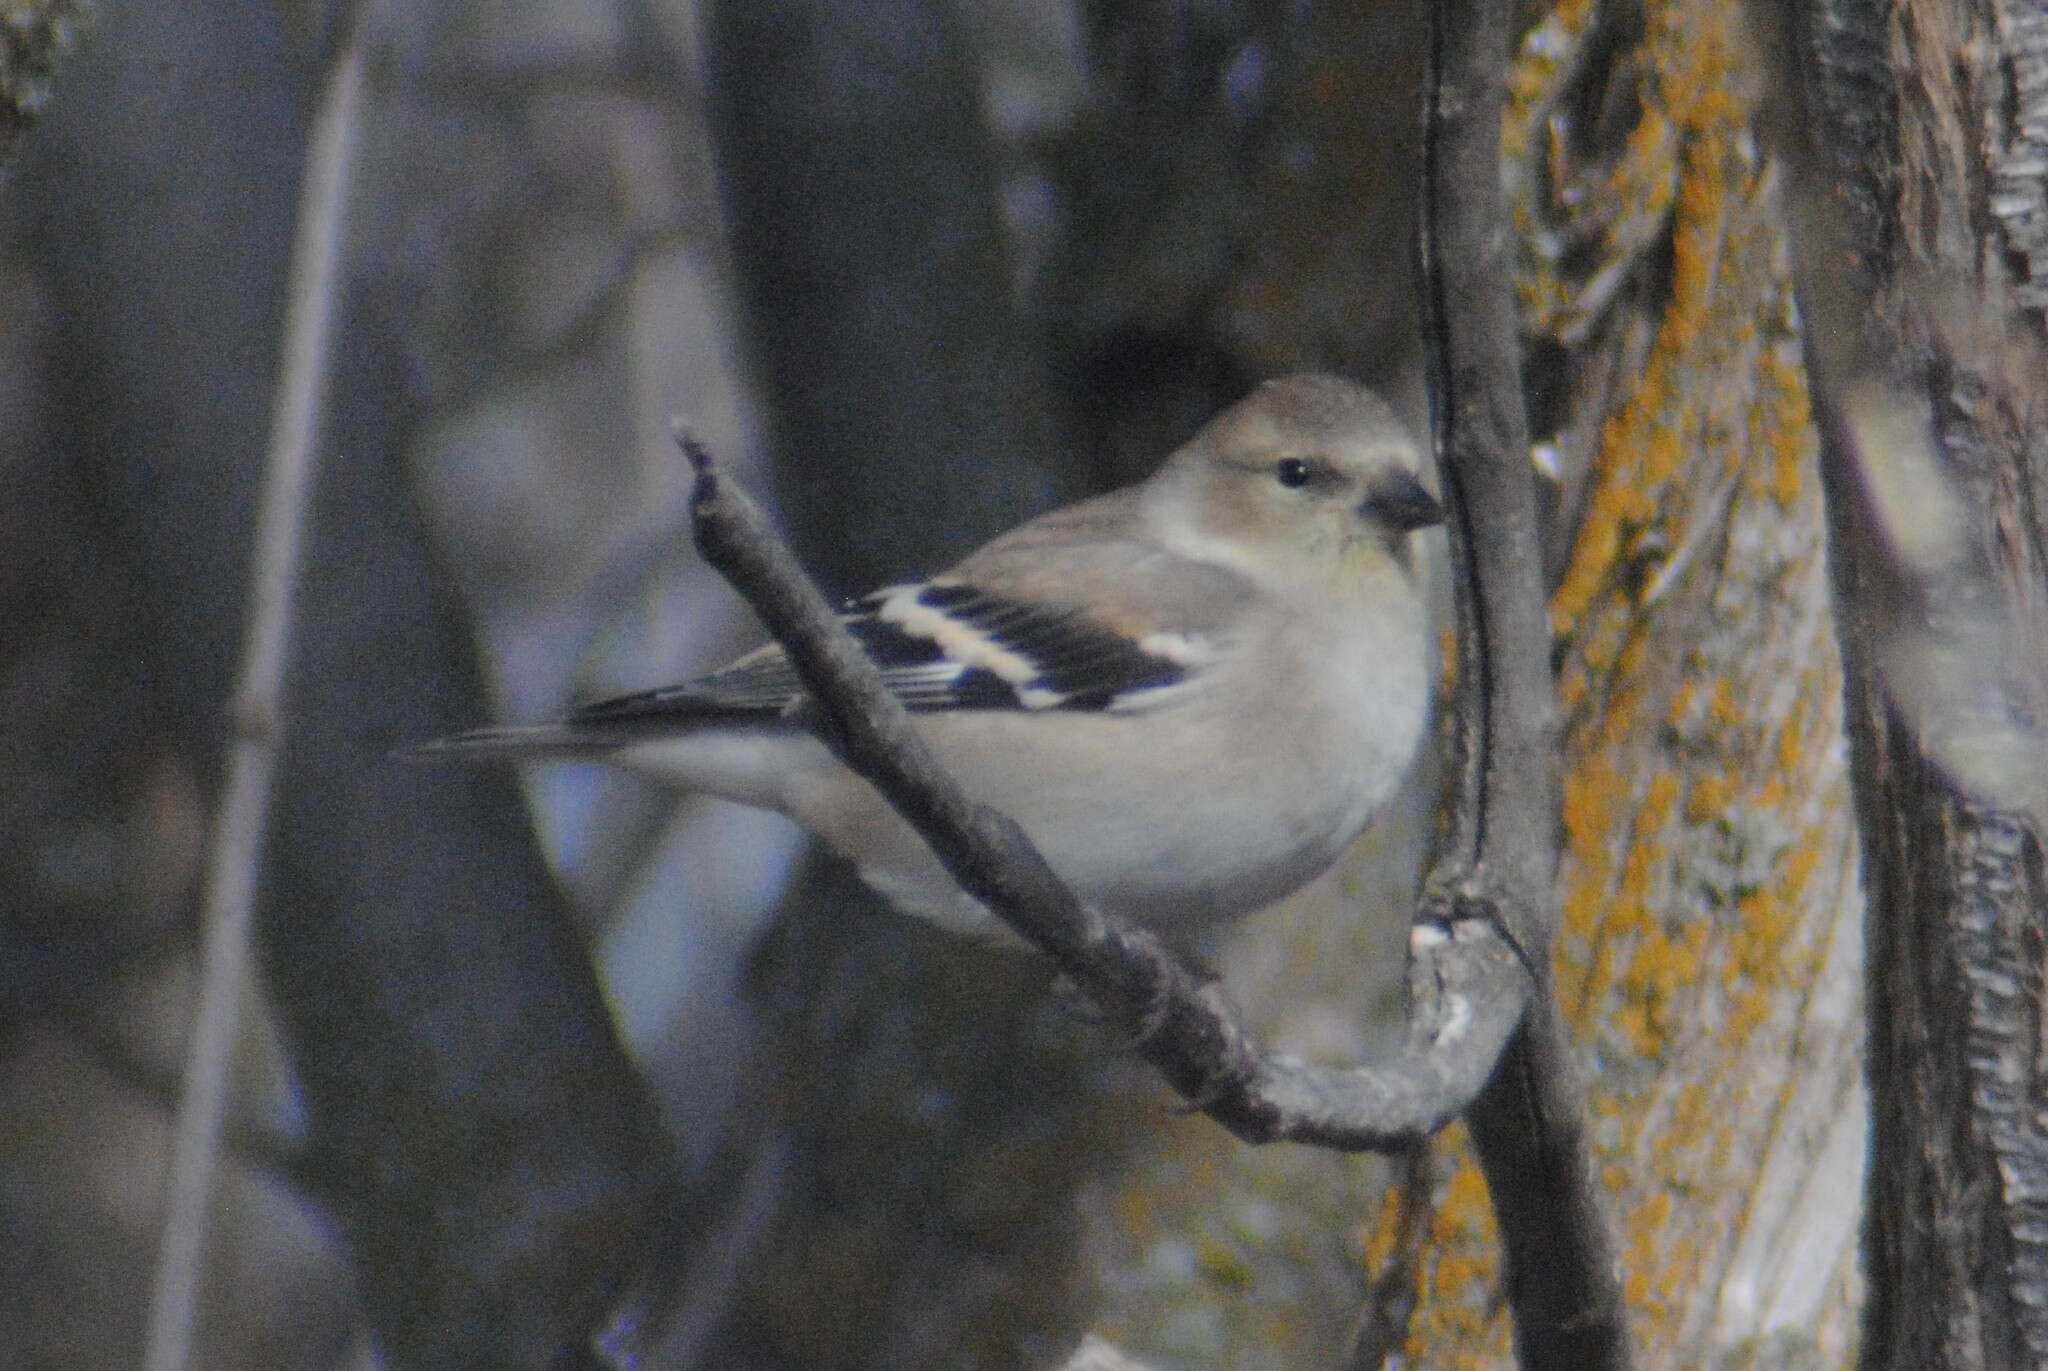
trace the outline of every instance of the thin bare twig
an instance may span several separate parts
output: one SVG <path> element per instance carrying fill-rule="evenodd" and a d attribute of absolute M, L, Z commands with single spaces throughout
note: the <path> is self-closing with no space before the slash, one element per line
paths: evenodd
<path fill-rule="evenodd" d="M 304 514 L 315 468 L 314 441 L 323 400 L 339 273 L 344 209 L 364 77 L 362 51 L 352 35 L 336 52 L 314 120 L 294 242 L 281 369 L 258 517 L 241 677 L 232 710 L 233 740 L 224 798 L 215 822 L 203 911 L 202 971 L 196 1019 L 189 1040 L 149 1322 L 145 1371 L 181 1371 L 189 1364 L 210 1198 L 246 971 L 256 882 L 279 746 L 281 696 Z"/>
<path fill-rule="evenodd" d="M 697 473 L 692 507 L 699 549 L 759 613 L 818 703 L 820 735 L 846 764 L 877 787 L 928 842 L 957 882 L 1052 959 L 1190 1102 L 1246 1141 L 1294 1140 L 1345 1150 L 1403 1150 L 1455 1117 L 1480 1090 L 1521 1013 L 1526 977 L 1510 949 L 1480 920 L 1417 929 L 1410 971 L 1411 1014 L 1407 1039 L 1391 1061 L 1370 1067 L 1329 1070 L 1267 1052 L 1252 1040 L 1214 981 L 1191 970 L 1156 938 L 1080 904 L 1012 820 L 972 801 L 938 765 L 904 710 L 779 539 L 756 504 L 719 472 L 710 453 L 687 434 L 677 436 Z"/>
<path fill-rule="evenodd" d="M 1417 1258 L 1428 1237 L 1425 1226 L 1431 1204 L 1434 1171 L 1431 1144 L 1425 1143 L 1410 1153 L 1397 1184 L 1401 1187 L 1400 1205 L 1395 1218 L 1395 1232 L 1385 1270 L 1368 1285 L 1364 1314 L 1345 1365 L 1345 1371 L 1380 1371 L 1405 1343 L 1419 1294 L 1417 1286 Z"/>

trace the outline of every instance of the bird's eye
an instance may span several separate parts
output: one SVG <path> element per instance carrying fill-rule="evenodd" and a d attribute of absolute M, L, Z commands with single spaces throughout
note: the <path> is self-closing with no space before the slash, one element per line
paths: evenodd
<path fill-rule="evenodd" d="M 1308 486 L 1315 474 L 1312 464 L 1305 459 L 1289 457 L 1281 459 L 1275 466 L 1274 475 L 1279 484 L 1286 488 L 1297 489 Z"/>

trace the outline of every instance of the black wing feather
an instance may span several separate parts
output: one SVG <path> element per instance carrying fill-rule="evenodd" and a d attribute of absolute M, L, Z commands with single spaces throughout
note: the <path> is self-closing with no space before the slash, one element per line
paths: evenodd
<path fill-rule="evenodd" d="M 891 588 L 848 603 L 840 612 L 842 622 L 877 665 L 893 694 L 912 712 L 955 710 L 1109 710 L 1128 706 L 1135 693 L 1172 687 L 1188 679 L 1194 669 L 1185 662 L 1148 649 L 1072 606 L 1021 601 L 957 582 Z M 807 699 L 801 682 L 781 650 L 770 646 L 719 672 L 685 684 L 623 695 L 587 705 L 571 716 L 571 723 L 603 727 L 666 726 L 680 721 L 767 722 L 793 717 Z M 935 611 L 972 642 L 989 649 L 986 661 L 956 658 L 930 628 L 937 620 L 918 611 Z"/>

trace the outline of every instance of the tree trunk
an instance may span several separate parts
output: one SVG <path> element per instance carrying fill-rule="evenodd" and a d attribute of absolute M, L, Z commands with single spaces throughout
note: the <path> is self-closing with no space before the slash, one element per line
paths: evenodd
<path fill-rule="evenodd" d="M 1596 1163 L 1608 1177 L 1634 1330 L 1648 1367 L 1779 1365 L 1792 1356 L 1838 1364 L 1851 1341 L 1858 1168 L 1865 1140 L 1857 994 L 1862 951 L 1854 833 L 1841 738 L 1841 685 L 1822 549 L 1822 502 L 1779 211 L 1782 167 L 1756 149 L 1757 83 L 1734 4 L 1558 5 L 1531 29 L 1518 56 L 1506 140 L 1514 229 L 1521 244 L 1532 433 L 1554 497 L 1552 614 L 1564 718 L 1563 927 L 1556 965 L 1559 992 L 1591 1068 Z M 1462 1156 L 1444 1186 L 1421 1259 L 1425 1291 L 1407 1349 L 1423 1365 L 1507 1365 L 1508 1331 L 1497 1304 L 1492 1225 L 1473 1161 Z"/>
<path fill-rule="evenodd" d="M 2048 581 L 2042 484 L 2048 465 L 2048 353 L 2042 348 L 2048 227 L 2042 165 L 2048 105 L 2048 22 L 2033 4 L 1814 0 L 1791 25 L 1806 176 L 1798 213 L 1801 302 L 1812 328 L 1857 796 L 1866 843 L 1873 1133 L 1865 1244 L 1864 1366 L 1924 1371 L 2048 1365 L 2048 1126 L 2042 1064 L 2048 877 L 2043 861 Z"/>

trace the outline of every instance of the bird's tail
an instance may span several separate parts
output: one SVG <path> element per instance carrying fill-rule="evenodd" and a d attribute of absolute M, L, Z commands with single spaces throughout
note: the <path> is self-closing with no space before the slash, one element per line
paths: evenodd
<path fill-rule="evenodd" d="M 481 761 L 510 756 L 587 756 L 604 751 L 621 740 L 605 738 L 601 733 L 569 723 L 554 722 L 528 725 L 502 725 L 476 728 L 401 749 L 397 755 L 408 759 L 433 760 L 444 758 Z"/>

